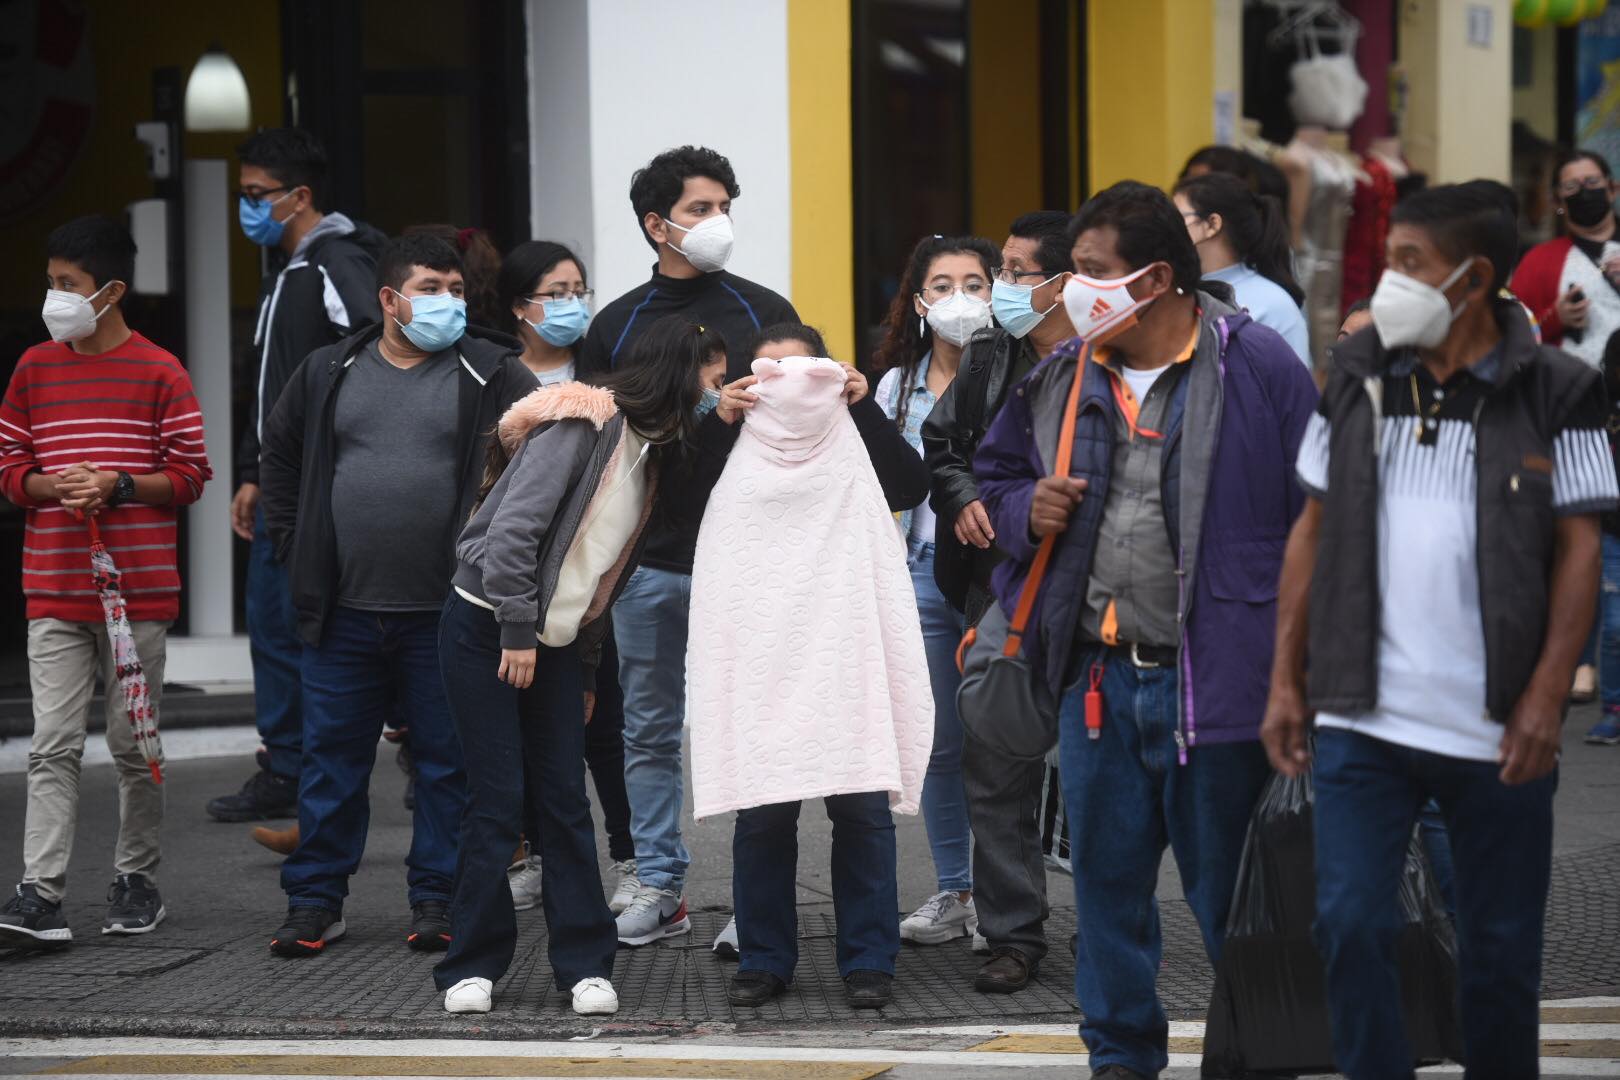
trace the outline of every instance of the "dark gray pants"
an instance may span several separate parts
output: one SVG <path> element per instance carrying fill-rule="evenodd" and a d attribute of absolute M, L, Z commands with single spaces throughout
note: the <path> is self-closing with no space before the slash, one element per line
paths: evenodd
<path fill-rule="evenodd" d="M 1048 950 L 1043 925 L 1050 912 L 1047 902 L 1045 866 L 1038 819 L 1045 763 L 1007 759 L 967 735 L 963 761 L 963 777 L 974 844 L 972 860 L 975 904 L 981 933 L 992 947 L 1013 946 L 1033 962 L 1042 959 Z"/>

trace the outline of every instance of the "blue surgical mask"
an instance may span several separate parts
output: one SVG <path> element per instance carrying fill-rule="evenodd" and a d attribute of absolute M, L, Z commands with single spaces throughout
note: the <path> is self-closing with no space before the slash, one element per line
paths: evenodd
<path fill-rule="evenodd" d="M 998 278 L 993 282 L 991 304 L 997 322 L 1016 338 L 1022 339 L 1052 311 L 1061 303 L 1061 298 L 1044 312 L 1038 312 L 1033 309 L 1032 296 L 1034 289 L 1045 285 L 1060 275 L 1055 275 L 1035 286 L 1009 284 Z"/>
<path fill-rule="evenodd" d="M 286 221 L 275 220 L 271 209 L 293 193 L 288 191 L 276 200 L 251 199 L 244 195 L 239 197 L 239 222 L 244 233 L 250 241 L 261 246 L 272 247 L 280 243 Z"/>
<path fill-rule="evenodd" d="M 541 302 L 544 312 L 544 321 L 528 323 L 544 341 L 556 347 L 566 347 L 572 345 L 583 336 L 590 318 L 585 302 L 579 298 L 571 296 L 560 300 L 548 299 Z"/>
<path fill-rule="evenodd" d="M 398 323 L 405 336 L 418 348 L 430 353 L 436 353 L 452 346 L 463 336 L 466 328 L 466 304 L 464 300 L 447 293 L 418 295 L 412 298 L 396 292 L 411 308 L 412 320 L 408 323 Z"/>
<path fill-rule="evenodd" d="M 694 407 L 694 414 L 697 420 L 701 421 L 716 408 L 721 399 L 721 391 L 705 386 L 703 390 L 699 401 Z"/>

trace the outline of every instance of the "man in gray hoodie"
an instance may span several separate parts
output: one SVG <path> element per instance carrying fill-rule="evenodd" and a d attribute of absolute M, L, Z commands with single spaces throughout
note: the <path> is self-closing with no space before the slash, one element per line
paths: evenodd
<path fill-rule="evenodd" d="M 295 816 L 302 745 L 300 647 L 286 569 L 275 562 L 259 503 L 260 429 L 299 364 L 311 351 L 346 338 L 352 331 L 379 320 L 375 275 L 376 255 L 386 238 L 376 229 L 354 222 L 341 213 L 325 212 L 326 155 L 312 135 L 296 127 L 260 131 L 239 146 L 239 220 L 247 238 L 271 251 L 270 269 L 263 281 L 252 351 L 256 365 L 254 406 L 237 455 L 238 488 L 231 507 L 233 531 L 252 543 L 246 585 L 246 612 L 254 673 L 256 721 L 264 746 L 259 769 L 237 793 L 210 800 L 206 810 L 218 821 L 236 822 Z"/>

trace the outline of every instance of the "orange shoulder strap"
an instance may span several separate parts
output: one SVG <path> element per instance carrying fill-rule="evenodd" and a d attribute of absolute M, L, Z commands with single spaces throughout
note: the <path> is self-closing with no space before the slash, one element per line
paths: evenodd
<path fill-rule="evenodd" d="M 1052 533 L 1042 540 L 1020 593 L 1003 648 L 1003 655 L 1010 657 L 1017 653 L 1051 555 L 1060 533 Z M 1071 463 L 1078 405 L 1090 355 L 1090 346 L 1083 343 L 1078 355 L 1076 369 L 1061 424 L 1053 476 L 1068 476 Z"/>

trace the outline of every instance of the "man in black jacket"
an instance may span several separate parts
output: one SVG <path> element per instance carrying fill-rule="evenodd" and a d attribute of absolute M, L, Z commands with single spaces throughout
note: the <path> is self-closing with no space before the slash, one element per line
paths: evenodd
<path fill-rule="evenodd" d="M 972 470 L 974 452 L 1010 389 L 1075 331 L 1062 302 L 1062 289 L 1071 272 L 1068 213 L 1036 210 L 1013 221 L 1002 250 L 1002 264 L 993 287 L 992 304 L 999 326 L 976 333 L 965 351 L 958 376 L 937 402 L 922 428 L 925 456 L 932 475 L 931 503 L 937 516 L 935 577 L 943 594 L 975 625 L 993 601 L 989 588 L 990 573 L 1000 558 Z M 1014 992 L 1025 987 L 1047 951 L 1043 922 L 1048 914 L 1044 861 L 1038 823 L 1045 764 L 1007 759 L 967 733 L 970 748 L 963 756 L 963 776 L 974 839 L 973 876 L 980 932 L 992 956 L 976 975 L 975 986 L 982 992 Z"/>
<path fill-rule="evenodd" d="M 1460 1001 L 1469 1076 L 1524 1077 L 1537 1075 L 1539 981 L 1544 908 L 1549 887 L 1557 758 L 1570 679 L 1591 625 L 1598 587 L 1599 515 L 1616 507 L 1616 478 L 1603 427 L 1606 408 L 1599 373 L 1552 347 L 1539 345 L 1522 306 L 1497 295 L 1515 256 L 1516 222 L 1496 197 L 1464 185 L 1433 188 L 1404 200 L 1392 213 L 1385 272 L 1372 301 L 1373 325 L 1335 346 L 1322 399 L 1301 443 L 1296 471 L 1310 498 L 1288 541 L 1278 594 L 1278 629 L 1271 690 L 1262 735 L 1273 767 L 1292 777 L 1311 767 L 1305 727 L 1315 711 L 1316 939 L 1323 956 L 1337 1065 L 1352 1079 L 1412 1075 L 1413 1056 L 1402 1025 L 1397 894 L 1403 860 L 1419 807 L 1433 797 L 1444 815 L 1454 862 Z"/>
<path fill-rule="evenodd" d="M 296 127 L 261 131 L 239 145 L 239 219 L 248 238 L 270 250 L 273 269 L 263 277 L 254 346 L 256 396 L 237 457 L 238 487 L 231 509 L 233 531 L 251 544 L 245 592 L 246 614 L 254 673 L 256 722 L 264 748 L 261 767 L 237 793 L 210 800 L 206 811 L 217 820 L 229 823 L 295 815 L 302 743 L 302 718 L 298 639 L 285 570 L 275 562 L 259 504 L 260 430 L 297 366 L 315 349 L 337 342 L 358 328 L 378 321 L 374 258 L 385 238 L 375 229 L 357 224 L 341 213 L 325 212 L 326 155 L 314 137 Z"/>
<path fill-rule="evenodd" d="M 682 794 L 681 752 L 686 634 L 692 568 L 699 517 L 660 513 L 648 526 L 642 559 L 615 606 L 614 624 L 624 702 L 625 772 L 639 877 L 646 897 L 618 916 L 621 942 L 643 944 L 690 929 L 681 892 L 690 859 L 680 833 Z M 728 348 L 728 382 L 747 376 L 751 365 L 750 344 L 763 327 L 799 321 L 790 303 L 769 289 L 724 271 L 732 246 L 730 207 L 740 191 L 728 159 L 710 149 L 685 146 L 662 153 L 633 175 L 629 195 L 641 229 L 658 260 L 649 281 L 610 303 L 590 323 L 579 364 L 581 374 L 609 370 L 625 357 L 639 334 L 660 317 L 675 313 L 721 333 Z M 706 501 L 708 489 L 682 495 Z"/>
<path fill-rule="evenodd" d="M 535 388 L 515 339 L 466 327 L 461 260 L 444 241 L 421 233 L 390 242 L 376 271 L 384 322 L 312 353 L 297 371 L 265 426 L 262 465 L 264 511 L 277 559 L 288 566 L 300 637 L 305 733 L 299 797 L 299 844 L 283 865 L 281 882 L 290 899 L 286 924 L 272 936 L 272 951 L 285 956 L 312 955 L 343 934 L 342 905 L 367 837 L 369 776 L 386 714 L 396 703 L 410 730 L 417 774 L 413 843 L 407 859 L 412 922 L 405 940 L 415 950 L 444 949 L 449 937 L 448 913 L 466 780 L 438 664 L 438 621 L 452 574 L 454 543 L 480 485 L 488 435 L 508 406 Z"/>

